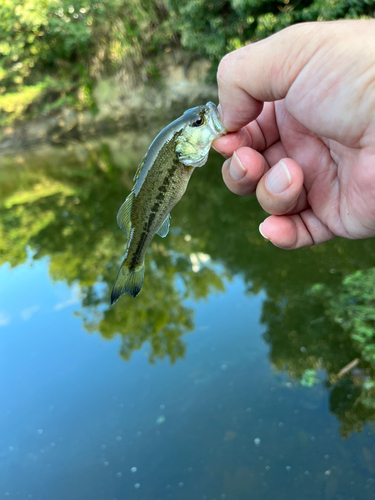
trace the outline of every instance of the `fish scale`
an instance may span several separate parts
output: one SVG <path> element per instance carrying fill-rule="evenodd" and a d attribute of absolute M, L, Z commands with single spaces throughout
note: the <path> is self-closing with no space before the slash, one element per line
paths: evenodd
<path fill-rule="evenodd" d="M 129 267 L 132 268 L 139 266 L 143 261 L 148 246 L 157 231 L 172 209 L 181 198 L 185 191 L 189 180 L 194 168 L 187 167 L 171 156 L 170 151 L 174 151 L 174 143 L 171 142 L 162 149 L 156 160 L 153 168 L 149 173 L 139 193 L 134 199 L 131 219 L 132 225 L 135 229 L 133 237 L 128 250 Z"/>

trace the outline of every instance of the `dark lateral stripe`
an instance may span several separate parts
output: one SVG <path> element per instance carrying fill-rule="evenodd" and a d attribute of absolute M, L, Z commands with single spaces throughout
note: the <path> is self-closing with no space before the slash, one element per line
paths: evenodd
<path fill-rule="evenodd" d="M 172 165 L 167 171 L 162 183 L 158 189 L 159 193 L 156 197 L 156 201 L 150 211 L 149 220 L 145 222 L 142 233 L 140 237 L 136 248 L 132 256 L 130 263 L 129 268 L 132 269 L 139 264 L 139 258 L 142 251 L 143 247 L 151 228 L 151 226 L 156 216 L 157 212 L 161 205 L 165 195 L 168 190 L 168 187 L 175 172 L 179 165 L 178 159 L 174 160 Z"/>

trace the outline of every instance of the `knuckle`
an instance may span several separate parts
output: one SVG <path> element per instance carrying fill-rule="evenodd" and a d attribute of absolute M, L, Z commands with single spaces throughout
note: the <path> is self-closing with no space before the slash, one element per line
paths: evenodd
<path fill-rule="evenodd" d="M 228 81 L 228 77 L 231 75 L 232 61 L 233 58 L 232 53 L 229 53 L 224 56 L 221 60 L 218 66 L 217 73 L 217 79 L 219 83 Z"/>

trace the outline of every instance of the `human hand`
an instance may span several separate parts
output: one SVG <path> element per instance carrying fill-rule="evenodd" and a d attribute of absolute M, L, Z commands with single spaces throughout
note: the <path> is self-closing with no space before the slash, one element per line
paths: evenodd
<path fill-rule="evenodd" d="M 229 189 L 239 195 L 256 194 L 260 204 L 271 215 L 260 226 L 261 233 L 279 248 L 290 249 L 321 243 L 337 236 L 355 239 L 375 236 L 375 20 L 295 24 L 265 40 L 242 48 L 225 56 L 218 67 L 219 98 L 224 125 L 230 133 L 214 142 L 214 148 L 228 158 L 223 165 L 223 178 Z"/>

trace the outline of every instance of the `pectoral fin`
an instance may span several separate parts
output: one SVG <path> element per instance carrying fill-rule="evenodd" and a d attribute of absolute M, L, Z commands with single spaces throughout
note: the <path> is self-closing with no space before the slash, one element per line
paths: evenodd
<path fill-rule="evenodd" d="M 158 235 L 163 238 L 168 234 L 170 225 L 170 214 L 168 214 L 166 218 L 162 224 L 157 232 Z"/>
<path fill-rule="evenodd" d="M 134 196 L 134 192 L 131 192 L 122 205 L 119 210 L 117 216 L 117 221 L 118 225 L 123 232 L 128 236 L 129 236 L 131 225 L 131 213 Z"/>

